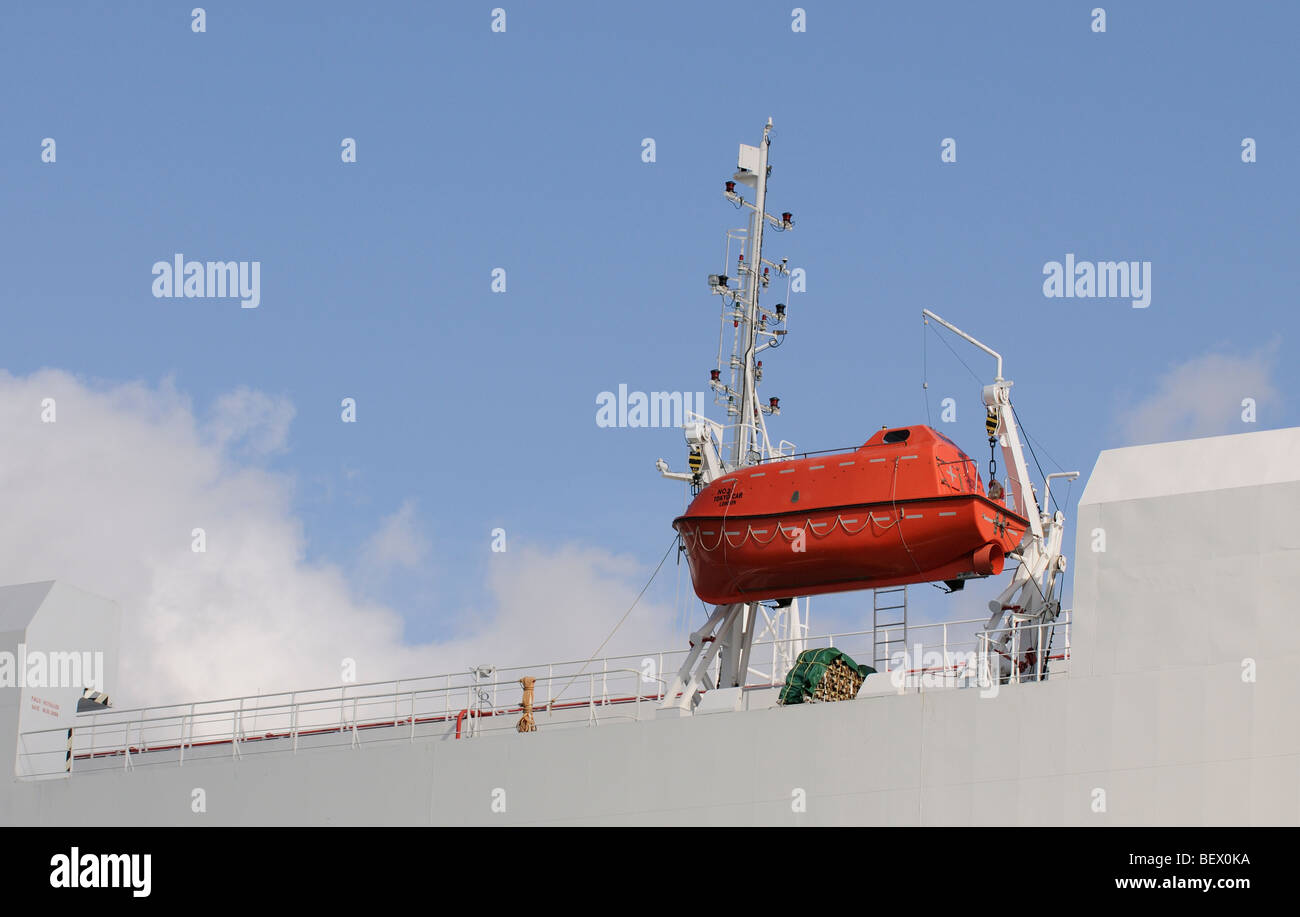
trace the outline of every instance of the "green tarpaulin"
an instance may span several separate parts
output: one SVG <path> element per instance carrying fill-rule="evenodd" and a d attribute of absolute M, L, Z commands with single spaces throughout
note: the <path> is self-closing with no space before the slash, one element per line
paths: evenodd
<path fill-rule="evenodd" d="M 807 649 L 800 654 L 794 666 L 788 674 L 778 700 L 779 704 L 799 704 L 812 697 L 828 668 L 839 660 L 864 679 L 877 671 L 870 666 L 857 664 L 846 654 L 836 648 Z"/>

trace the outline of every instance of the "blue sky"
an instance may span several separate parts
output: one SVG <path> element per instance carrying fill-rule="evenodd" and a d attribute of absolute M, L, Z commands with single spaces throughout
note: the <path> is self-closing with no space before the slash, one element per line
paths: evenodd
<path fill-rule="evenodd" d="M 793 210 L 797 232 L 770 239 L 768 253 L 807 270 L 808 291 L 792 298 L 789 342 L 767 360 L 763 394 L 782 398 L 771 432 L 808 450 L 857 445 L 881 426 L 922 421 L 920 309 L 928 306 L 1002 351 L 1024 424 L 1062 466 L 1089 472 L 1099 450 L 1128 443 L 1136 416 L 1173 435 L 1245 431 L 1232 405 L 1259 398 L 1259 429 L 1300 424 L 1294 314 L 1297 194 L 1294 41 L 1300 13 L 1287 4 L 1107 3 L 1107 32 L 1091 31 L 1088 3 L 807 4 L 807 32 L 791 31 L 790 3 L 506 3 L 507 32 L 490 31 L 492 4 L 206 3 L 207 33 L 190 31 L 190 3 L 7 5 L 0 30 L 0 253 L 7 282 L 3 368 L 17 376 L 57 367 L 97 384 L 172 379 L 200 416 L 241 385 L 291 402 L 296 412 L 285 449 L 258 462 L 291 478 L 309 560 L 352 569 L 377 527 L 406 504 L 431 548 L 422 564 L 357 585 L 402 612 L 409 640 L 435 639 L 456 626 L 454 611 L 484 604 L 492 528 L 505 527 L 512 546 L 590 545 L 634 558 L 628 601 L 668 545 L 684 491 L 655 475 L 654 458 L 685 462 L 678 430 L 597 428 L 594 399 L 605 389 L 703 391 L 716 347 L 717 303 L 704 288 L 737 215 L 720 196 L 740 142 L 755 144 L 769 115 L 775 121 L 769 210 Z M 195 259 L 261 261 L 261 307 L 242 311 L 234 300 L 153 298 L 151 264 L 180 252 Z M 1142 311 L 1121 300 L 1044 298 L 1042 266 L 1070 252 L 1078 259 L 1151 261 L 1152 304 Z M 932 410 L 947 393 L 960 399 L 959 424 L 944 430 L 984 463 L 977 385 L 934 338 L 928 356 Z M 1225 403 L 1186 419 L 1188 389 L 1161 381 L 1210 354 L 1243 371 L 1202 382 Z M 817 600 L 825 626 L 869 622 L 869 595 Z M 357 398 L 358 423 L 340 423 L 341 398 Z M 341 138 L 357 139 L 357 163 L 340 162 Z M 1241 162 L 1241 138 L 1256 138 L 1258 163 Z M 957 140 L 957 163 L 939 162 L 944 137 Z M 43 137 L 57 140 L 57 163 L 40 162 Z M 507 269 L 507 293 L 490 292 L 495 267 Z M 961 348 L 971 367 L 990 375 L 990 361 Z M 641 162 L 644 137 L 656 140 L 656 162 Z M 672 602 L 671 575 L 652 594 Z"/>

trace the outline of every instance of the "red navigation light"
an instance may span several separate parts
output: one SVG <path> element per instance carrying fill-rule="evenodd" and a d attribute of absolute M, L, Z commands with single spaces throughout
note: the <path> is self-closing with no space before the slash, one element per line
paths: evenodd
<path fill-rule="evenodd" d="M 710 370 L 711 382 L 720 382 L 720 370 L 716 369 Z"/>
<path fill-rule="evenodd" d="M 788 212 L 783 212 L 781 216 L 782 216 L 782 223 L 787 225 L 792 223 L 792 213 Z"/>
<path fill-rule="evenodd" d="M 774 396 L 769 398 L 769 403 L 771 410 L 775 411 L 779 410 L 779 398 Z"/>
<path fill-rule="evenodd" d="M 786 310 L 786 307 L 784 303 L 778 303 L 775 307 L 776 314 L 778 318 L 784 318 Z"/>
<path fill-rule="evenodd" d="M 725 184 L 726 192 L 730 194 L 735 192 L 735 181 L 726 181 Z"/>

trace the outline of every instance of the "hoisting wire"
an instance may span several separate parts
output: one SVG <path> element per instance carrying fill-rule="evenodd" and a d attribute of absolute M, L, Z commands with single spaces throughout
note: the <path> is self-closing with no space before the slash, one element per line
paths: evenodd
<path fill-rule="evenodd" d="M 958 361 L 967 371 L 976 382 L 983 386 L 983 382 L 980 378 L 960 356 L 944 336 L 935 330 L 935 334 L 944 344 Z M 992 483 L 996 478 L 996 463 L 995 456 L 996 438 L 991 434 L 989 439 L 991 455 L 989 466 L 989 479 Z M 927 422 L 929 419 L 928 391 L 926 396 Z M 925 360 L 924 329 L 923 331 L 923 365 Z M 925 318 L 923 325 L 928 327 L 929 321 Z M 928 378 L 924 386 L 928 388 Z M 928 377 L 928 368 L 926 372 Z"/>
<path fill-rule="evenodd" d="M 1043 480 L 1046 481 L 1046 477 L 1034 451 L 1033 444 L 1033 439 L 1029 434 L 1015 410 L 1014 405 L 1011 405 L 1012 411 L 1018 425 L 1025 435 L 1025 441 L 1033 458 Z M 977 382 L 981 381 L 946 339 L 936 331 L 935 333 L 948 348 L 968 372 Z M 993 470 L 996 465 L 991 455 L 990 466 L 990 479 L 992 479 L 995 473 Z M 1053 462 L 1059 470 L 1061 466 L 1053 457 L 1044 450 L 1049 460 Z M 1059 509 L 1059 505 L 1056 500 L 1055 495 L 1051 497 L 1052 504 Z M 992 446 L 991 442 L 991 452 L 994 451 Z"/>
<path fill-rule="evenodd" d="M 947 339 L 935 331 L 936 336 L 939 338 L 967 371 L 982 387 L 984 383 L 981 379 L 960 356 L 947 340 Z"/>
<path fill-rule="evenodd" d="M 679 547 L 676 557 L 676 577 L 674 601 L 674 627 L 675 629 L 680 615 L 683 624 L 686 624 L 688 618 L 684 603 L 681 600 L 681 562 L 680 535 L 678 539 Z"/>
<path fill-rule="evenodd" d="M 675 535 L 663 556 L 649 578 L 623 616 L 596 650 L 574 675 L 560 692 L 551 699 L 550 703 L 555 703 L 563 694 L 584 671 L 599 655 L 627 619 L 658 574 L 667 558 L 677 545 L 679 536 Z"/>
<path fill-rule="evenodd" d="M 1032 439 L 1018 416 L 1013 404 L 1011 406 L 1012 412 L 1015 419 L 1021 430 L 1025 431 L 1025 441 L 1028 446 L 1032 457 L 1043 481 L 1046 482 L 1047 478 L 1038 460 L 1034 451 Z M 1059 511 L 1059 506 L 1054 496 L 1050 496 L 1052 503 Z"/>
<path fill-rule="evenodd" d="M 922 340 L 923 380 L 922 386 L 923 392 L 923 397 L 927 418 L 927 425 L 933 426 L 931 418 L 930 405 L 928 394 L 928 344 L 925 326 L 928 325 L 928 319 L 923 319 Z"/>
<path fill-rule="evenodd" d="M 1020 426 L 1025 435 L 1025 440 L 1041 476 L 1044 474 L 1040 464 L 1037 459 L 1033 447 L 1033 440 L 1016 413 L 1013 405 L 1012 410 L 1016 420 Z M 1060 578 L 1058 596 L 1063 597 L 1067 584 L 1069 571 L 1066 571 Z M 1072 478 L 1068 483 L 1066 501 L 1066 506 L 1070 503 L 1074 481 Z M 1058 470 L 1061 470 L 1061 466 L 1044 448 L 1045 454 Z M 1059 504 L 1053 495 L 1050 499 L 1059 512 Z M 1042 478 L 1046 481 L 1045 474 Z M 1058 604 L 1062 599 L 1058 598 Z M 1039 589 L 1040 595 L 1041 597 L 1041 589 Z"/>
<path fill-rule="evenodd" d="M 1063 470 L 1061 465 L 1046 449 L 1041 443 L 1038 443 L 1039 448 L 1044 448 L 1044 452 L 1050 461 L 1056 468 L 1059 471 Z M 1035 442 L 1037 441 L 1026 432 L 1025 431 L 1026 439 Z"/>

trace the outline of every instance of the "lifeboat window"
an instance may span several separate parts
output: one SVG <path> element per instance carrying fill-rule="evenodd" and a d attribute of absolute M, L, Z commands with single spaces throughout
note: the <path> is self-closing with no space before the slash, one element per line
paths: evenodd
<path fill-rule="evenodd" d="M 897 429 L 886 432 L 883 438 L 883 443 L 888 444 L 906 442 L 910 435 L 910 429 Z"/>

